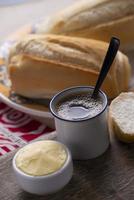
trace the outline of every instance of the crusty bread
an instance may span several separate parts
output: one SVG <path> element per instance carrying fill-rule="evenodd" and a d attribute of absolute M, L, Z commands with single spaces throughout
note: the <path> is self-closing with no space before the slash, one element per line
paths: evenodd
<path fill-rule="evenodd" d="M 105 55 L 107 50 L 108 44 L 104 42 L 99 41 L 73 37 L 50 35 L 30 35 L 18 42 L 11 50 L 8 64 L 9 68 L 9 74 L 12 84 L 12 90 L 21 95 L 28 97 L 37 98 L 52 97 L 56 93 L 68 87 L 82 85 L 95 85 Z M 130 73 L 131 69 L 128 59 L 123 53 L 119 52 L 118 53 L 106 78 L 103 84 L 102 88 L 110 98 L 117 96 L 120 92 L 128 90 L 128 85 L 130 77 Z"/>
<path fill-rule="evenodd" d="M 134 92 L 125 92 L 127 93 L 122 93 L 112 101 L 109 110 L 109 124 L 111 130 L 112 128 L 112 132 L 115 133 L 115 134 L 119 140 L 126 142 L 134 142 Z"/>
<path fill-rule="evenodd" d="M 133 38 L 134 32 L 134 0 L 87 0 L 85 1 L 81 1 L 71 6 L 49 18 L 44 19 L 42 22 L 37 24 L 35 28 L 35 32 L 40 33 L 47 33 L 67 35 L 78 37 L 92 38 L 94 39 L 106 41 L 108 42 L 112 35 L 120 38 L 121 42 L 121 48 L 126 49 L 134 48 L 134 36 Z"/>

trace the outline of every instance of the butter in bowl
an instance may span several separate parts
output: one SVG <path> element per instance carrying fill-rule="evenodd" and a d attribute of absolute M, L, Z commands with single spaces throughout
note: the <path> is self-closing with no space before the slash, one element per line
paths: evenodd
<path fill-rule="evenodd" d="M 50 194 L 55 192 L 63 188 L 70 180 L 72 176 L 73 172 L 73 167 L 71 155 L 67 147 L 64 145 L 56 141 L 50 140 L 47 140 L 43 141 L 38 141 L 29 144 L 20 149 L 15 155 L 13 159 L 13 167 L 16 178 L 18 183 L 23 190 L 34 194 L 41 195 Z"/>

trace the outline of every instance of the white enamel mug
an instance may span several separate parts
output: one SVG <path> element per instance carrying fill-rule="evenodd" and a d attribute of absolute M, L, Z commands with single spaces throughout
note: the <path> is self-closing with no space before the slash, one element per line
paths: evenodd
<path fill-rule="evenodd" d="M 85 118 L 76 120 L 69 119 L 65 119 L 58 115 L 57 110 L 57 106 L 59 102 L 61 102 L 62 99 L 66 98 L 71 95 L 77 94 L 83 92 L 91 92 L 93 91 L 93 87 L 87 86 L 79 86 L 77 87 L 72 87 L 62 91 L 54 96 L 51 101 L 50 104 L 50 109 L 55 118 L 55 123 L 57 134 L 57 140 L 65 144 L 70 150 L 72 154 L 72 158 L 74 159 L 83 160 L 94 158 L 100 155 L 105 152 L 109 145 L 109 138 L 107 122 L 107 97 L 104 92 L 103 93 L 100 89 L 99 94 L 103 101 L 103 109 L 93 117 L 89 118 Z"/>

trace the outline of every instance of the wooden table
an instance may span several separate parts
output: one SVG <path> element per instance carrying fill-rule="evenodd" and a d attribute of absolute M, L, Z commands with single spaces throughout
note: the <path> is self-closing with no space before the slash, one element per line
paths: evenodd
<path fill-rule="evenodd" d="M 112 137 L 111 144 L 106 152 L 101 156 L 95 159 L 84 161 L 74 161 L 74 171 L 72 179 L 66 187 L 60 191 L 52 195 L 42 196 L 38 196 L 27 193 L 21 190 L 17 184 L 13 173 L 12 166 L 12 158 L 14 154 L 13 152 L 7 156 L 0 159 L 0 178 L 1 182 L 0 193 L 0 199 L 3 200 L 134 200 L 134 144 L 124 144 L 119 142 Z"/>

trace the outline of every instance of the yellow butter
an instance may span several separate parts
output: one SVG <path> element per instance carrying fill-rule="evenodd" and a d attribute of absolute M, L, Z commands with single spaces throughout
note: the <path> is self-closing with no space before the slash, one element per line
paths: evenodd
<path fill-rule="evenodd" d="M 61 168 L 64 164 L 67 158 L 67 154 L 65 149 L 64 148 L 61 144 L 54 141 L 48 140 L 46 141 L 40 141 L 32 143 L 28 145 L 27 145 L 21 149 L 20 149 L 15 161 L 16 163 L 16 165 L 20 170 L 29 175 L 37 176 L 41 176 L 50 174 L 55 172 Z"/>

